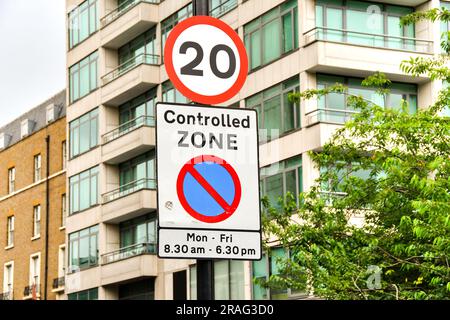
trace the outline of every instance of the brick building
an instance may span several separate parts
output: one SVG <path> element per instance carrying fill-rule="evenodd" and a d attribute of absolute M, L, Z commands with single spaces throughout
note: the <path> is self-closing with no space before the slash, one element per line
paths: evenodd
<path fill-rule="evenodd" d="M 66 123 L 65 90 L 57 94 L 0 129 L 0 300 L 43 299 L 59 299 L 64 292 L 65 220 L 65 198 L 66 188 L 65 159 Z"/>

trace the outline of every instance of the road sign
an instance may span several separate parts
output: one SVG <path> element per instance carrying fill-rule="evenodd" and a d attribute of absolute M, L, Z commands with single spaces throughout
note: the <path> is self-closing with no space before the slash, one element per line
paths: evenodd
<path fill-rule="evenodd" d="M 230 26 L 218 19 L 206 16 L 195 16 L 178 23 L 171 32 L 166 42 L 164 50 L 164 59 L 167 74 L 177 90 L 193 101 L 204 104 L 218 104 L 228 100 L 237 94 L 245 82 L 248 70 L 248 60 L 245 47 L 238 35 Z"/>
<path fill-rule="evenodd" d="M 257 112 L 253 109 L 223 108 L 162 103 L 157 103 L 156 108 L 157 162 L 158 196 L 159 256 L 163 258 L 226 258 L 252 260 L 260 259 L 261 251 L 259 178 L 257 122 Z"/>

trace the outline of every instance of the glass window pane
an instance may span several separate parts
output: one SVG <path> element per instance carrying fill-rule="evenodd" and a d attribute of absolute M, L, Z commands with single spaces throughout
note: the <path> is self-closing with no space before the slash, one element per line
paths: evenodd
<path fill-rule="evenodd" d="M 297 185 L 296 176 L 296 172 L 297 171 L 293 170 L 285 173 L 286 185 L 286 193 L 289 192 L 290 192 L 294 195 L 296 199 L 298 198 Z"/>
<path fill-rule="evenodd" d="M 89 65 L 85 65 L 80 68 L 80 97 L 82 97 L 86 95 L 89 91 L 89 80 L 90 82 L 89 73 Z"/>
<path fill-rule="evenodd" d="M 325 34 L 325 38 L 328 40 L 332 41 L 336 41 L 340 42 L 343 41 L 343 35 L 342 31 L 338 31 L 343 29 L 343 14 L 341 9 L 327 8 L 326 13 L 327 28 L 333 29 L 337 29 L 337 31 L 335 30 L 327 30 Z"/>
<path fill-rule="evenodd" d="M 228 260 L 223 260 L 221 261 L 214 261 L 214 298 L 218 300 L 229 300 L 229 279 Z"/>
<path fill-rule="evenodd" d="M 283 37 L 284 41 L 283 46 L 284 44 L 283 51 L 285 52 L 289 52 L 287 51 L 293 50 L 294 46 L 293 39 L 293 32 L 292 27 L 293 25 L 292 20 L 292 16 L 289 12 L 289 14 L 283 16 Z"/>
<path fill-rule="evenodd" d="M 267 196 L 271 206 L 275 207 L 279 206 L 278 202 L 278 198 L 283 196 L 283 174 L 281 173 L 266 178 L 265 180 L 266 192 L 266 196 Z"/>
<path fill-rule="evenodd" d="M 263 41 L 264 45 L 263 54 L 263 63 L 265 64 L 277 58 L 281 55 L 280 38 L 280 22 L 278 19 L 266 24 L 263 28 Z"/>
<path fill-rule="evenodd" d="M 91 148 L 97 145 L 98 143 L 98 118 L 93 118 L 95 119 L 91 119 L 90 124 L 90 146 Z"/>
<path fill-rule="evenodd" d="M 95 235 L 91 236 L 90 237 L 90 258 L 89 263 L 90 265 L 94 265 L 97 264 L 97 236 Z"/>
<path fill-rule="evenodd" d="M 256 279 L 265 279 L 268 277 L 267 268 L 267 259 L 265 254 L 263 254 L 262 259 L 258 261 L 253 261 L 252 266 L 253 276 L 253 280 Z M 255 284 L 252 280 L 253 286 L 253 299 L 258 300 L 267 299 L 267 290 L 261 286 L 257 284 Z"/>
<path fill-rule="evenodd" d="M 250 61 L 251 69 L 253 69 L 261 65 L 261 31 L 259 30 L 257 31 L 256 31 L 250 35 L 251 46 L 250 55 Z"/>
<path fill-rule="evenodd" d="M 244 263 L 241 261 L 231 260 L 230 263 L 230 299 L 235 300 L 244 300 Z"/>
<path fill-rule="evenodd" d="M 269 138 L 275 137 L 279 136 L 281 128 L 282 128 L 281 123 L 280 97 L 277 96 L 264 102 L 264 128 L 267 129 L 267 134 Z"/>
<path fill-rule="evenodd" d="M 98 175 L 93 175 L 90 180 L 90 206 L 94 205 L 98 203 Z"/>
<path fill-rule="evenodd" d="M 82 210 L 87 209 L 90 205 L 90 198 L 89 179 L 84 179 L 80 181 L 80 210 Z"/>
<path fill-rule="evenodd" d="M 89 238 L 87 237 L 85 237 L 79 240 L 80 249 L 79 252 L 79 264 L 80 268 L 85 267 L 87 267 L 89 264 Z"/>
<path fill-rule="evenodd" d="M 80 128 L 80 153 L 83 153 L 89 150 L 90 142 L 90 125 L 89 121 L 85 120 L 85 121 L 81 123 Z"/>

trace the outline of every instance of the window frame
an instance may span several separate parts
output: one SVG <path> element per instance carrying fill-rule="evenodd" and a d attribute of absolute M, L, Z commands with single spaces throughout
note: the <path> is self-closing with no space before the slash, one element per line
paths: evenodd
<path fill-rule="evenodd" d="M 68 28 L 68 45 L 69 51 L 71 50 L 89 38 L 100 29 L 99 26 L 100 26 L 99 11 L 98 0 L 86 0 L 79 5 L 67 14 Z M 88 21 L 87 28 L 88 26 L 87 35 L 85 38 L 80 40 L 81 28 L 81 15 L 87 10 L 87 19 Z M 95 25 L 94 30 L 91 30 L 91 12 L 93 6 L 94 16 Z M 78 40 L 74 41 L 75 28 L 77 31 L 76 33 Z M 77 26 L 74 26 L 74 20 L 76 20 Z"/>
<path fill-rule="evenodd" d="M 33 159 L 34 165 L 33 178 L 33 182 L 35 182 L 35 183 L 41 180 L 42 159 L 42 157 L 40 153 L 36 155 L 35 155 Z"/>
<path fill-rule="evenodd" d="M 62 156 L 62 170 L 64 170 L 66 169 L 67 161 L 67 140 L 63 140 L 61 144 Z"/>
<path fill-rule="evenodd" d="M 267 11 L 258 17 L 250 21 L 243 26 L 244 33 L 243 38 L 249 58 L 249 74 L 270 64 L 299 49 L 299 37 L 298 33 L 299 29 L 298 18 L 298 2 L 291 0 L 289 0 Z M 280 51 L 280 55 L 277 57 L 265 62 L 264 59 L 265 46 L 264 35 L 264 27 L 276 20 L 280 21 L 279 25 L 281 37 L 277 38 L 278 44 Z M 287 14 L 290 14 L 292 18 L 291 24 L 292 30 L 292 49 L 285 51 L 284 45 L 285 43 L 285 37 L 283 19 Z M 259 58 L 260 64 L 252 68 L 252 59 L 253 47 L 251 39 L 253 34 L 258 32 L 260 33 L 259 46 L 260 47 Z M 268 15 L 277 9 L 277 15 L 269 20 L 263 22 L 263 17 Z M 246 32 L 246 27 L 255 22 L 258 21 L 258 26 L 250 31 Z M 289 1 L 296 2 L 296 4 L 285 9 L 282 8 L 284 4 L 291 2 Z M 247 36 L 249 40 L 247 47 Z"/>
<path fill-rule="evenodd" d="M 32 238 L 33 240 L 39 238 L 40 238 L 41 224 L 41 205 L 39 204 L 34 206 L 33 207 L 33 229 Z"/>
<path fill-rule="evenodd" d="M 99 56 L 98 50 L 96 50 L 70 67 L 68 72 L 69 78 L 69 104 L 72 104 L 80 100 L 94 91 L 99 88 L 100 83 L 99 78 L 99 70 L 98 66 Z M 83 95 L 81 95 L 81 70 L 87 66 L 88 78 L 88 91 Z M 95 67 L 95 86 L 93 85 L 92 80 L 92 75 L 91 73 L 93 64 Z M 75 98 L 75 87 L 77 90 L 77 95 Z"/>
<path fill-rule="evenodd" d="M 98 165 L 83 171 L 70 177 L 69 178 L 69 216 L 82 212 L 99 204 L 100 199 L 99 192 L 99 167 Z M 81 194 L 80 190 L 81 190 L 80 186 L 82 181 L 87 179 L 89 180 L 89 206 L 86 208 L 80 209 L 81 199 Z M 73 185 L 78 185 L 78 197 L 77 210 L 73 212 L 73 197 L 71 196 L 72 192 Z M 92 202 L 91 196 L 92 194 L 91 186 L 93 177 L 96 179 L 96 184 L 97 188 L 96 193 L 96 202 Z M 89 172 L 87 178 L 81 179 L 81 175 L 86 174 L 84 173 Z"/>
<path fill-rule="evenodd" d="M 29 276 L 29 285 L 30 287 L 34 285 L 36 286 L 36 293 L 39 293 L 40 290 L 39 290 L 41 283 L 40 284 L 41 278 L 41 254 L 39 251 L 38 253 L 34 253 L 30 255 Z M 34 268 L 37 266 L 37 269 Z"/>
<path fill-rule="evenodd" d="M 14 167 L 12 167 L 8 169 L 8 194 L 14 193 L 15 191 L 15 186 L 16 168 Z"/>
<path fill-rule="evenodd" d="M 13 293 L 14 287 L 14 261 L 9 261 L 4 263 L 4 267 L 3 286 L 3 293 Z M 10 298 L 12 301 L 12 296 Z"/>
<path fill-rule="evenodd" d="M 94 149 L 100 145 L 99 132 L 99 108 L 97 107 L 88 112 L 73 120 L 69 124 L 69 154 L 70 160 L 80 156 Z M 81 127 L 87 123 L 88 123 L 89 133 L 88 132 L 89 142 L 89 146 L 87 150 L 81 151 L 81 136 L 82 134 Z M 92 129 L 93 123 L 98 131 L 92 134 Z M 94 134 L 96 143 L 91 145 Z M 76 141 L 77 142 L 78 149 L 75 154 L 75 145 Z M 82 122 L 81 121 L 84 117 L 86 120 Z M 76 130 L 77 134 L 74 134 Z"/>
<path fill-rule="evenodd" d="M 68 234 L 68 243 L 69 247 L 68 254 L 68 273 L 75 273 L 75 272 L 99 266 L 99 224 Z M 88 239 L 88 253 L 89 253 L 87 265 L 80 266 L 80 241 L 86 238 Z M 92 242 L 92 238 L 94 238 L 96 246 L 95 251 L 96 251 L 95 262 L 91 263 L 91 257 L 90 255 L 92 250 L 91 246 Z M 72 264 L 73 260 L 72 253 L 73 249 L 73 243 L 77 242 L 77 256 L 76 258 L 77 262 L 76 266 Z M 86 234 L 80 235 L 84 232 L 88 232 Z"/>
<path fill-rule="evenodd" d="M 193 16 L 193 6 L 192 2 L 191 2 L 171 15 L 165 19 L 161 21 L 160 31 L 161 39 L 160 37 L 161 47 L 161 51 L 162 63 L 164 60 L 164 47 L 168 37 L 172 29 L 180 22 L 188 18 Z"/>
<path fill-rule="evenodd" d="M 15 216 L 13 215 L 7 217 L 7 239 L 7 247 L 12 247 L 14 246 L 14 242 L 15 224 Z"/>

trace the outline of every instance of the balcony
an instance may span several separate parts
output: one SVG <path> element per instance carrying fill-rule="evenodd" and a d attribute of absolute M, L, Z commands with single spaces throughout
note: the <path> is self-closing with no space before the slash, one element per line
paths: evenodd
<path fill-rule="evenodd" d="M 338 125 L 342 125 L 346 122 L 352 118 L 352 117 L 357 111 L 350 110 L 334 109 L 319 109 L 311 111 L 305 114 L 306 128 L 312 126 L 318 123 L 325 123 Z"/>
<path fill-rule="evenodd" d="M 27 286 L 24 289 L 24 295 L 23 299 L 26 300 L 36 300 L 40 298 L 40 285 L 33 285 L 35 284 Z"/>
<path fill-rule="evenodd" d="M 151 27 L 157 24 L 159 17 L 159 10 L 158 5 L 161 0 L 133 0 L 127 2 L 111 11 L 100 20 L 101 35 L 101 39 L 102 46 L 113 49 L 116 49 L 123 45 Z"/>
<path fill-rule="evenodd" d="M 62 292 L 64 291 L 65 283 L 65 276 L 53 279 L 52 288 L 52 292 Z"/>
<path fill-rule="evenodd" d="M 237 7 L 237 0 L 228 0 L 211 9 L 209 15 L 213 17 L 218 18 Z"/>
<path fill-rule="evenodd" d="M 372 34 L 338 29 L 317 27 L 304 33 L 304 54 L 301 63 L 303 69 L 313 72 L 325 72 L 338 73 L 344 75 L 360 76 L 364 77 L 376 71 L 379 71 L 389 75 L 392 80 L 418 83 L 427 81 L 427 78 L 421 77 L 414 78 L 401 72 L 399 67 L 402 61 L 409 59 L 411 57 L 430 57 L 433 53 L 433 41 L 413 38 L 391 36 L 387 35 Z"/>
<path fill-rule="evenodd" d="M 138 216 L 156 209 L 156 180 L 152 179 L 144 178 L 124 185 L 116 189 L 106 193 L 102 197 L 103 199 L 102 212 L 103 221 L 109 223 L 118 223 Z M 122 201 L 114 201 L 118 199 Z"/>
<path fill-rule="evenodd" d="M 154 148 L 155 144 L 155 131 L 154 126 L 155 122 L 154 117 L 148 116 L 142 116 L 123 124 L 102 136 L 102 161 L 109 164 L 118 164 Z"/>
<path fill-rule="evenodd" d="M 150 89 L 159 83 L 160 74 L 159 69 L 160 61 L 160 57 L 156 55 L 142 54 L 130 59 L 119 66 L 102 77 L 102 104 L 117 106 L 142 93 Z"/>
<path fill-rule="evenodd" d="M 12 300 L 14 299 L 13 290 L 9 290 L 11 291 L 5 291 L 7 292 L 0 293 L 0 301 L 5 300 Z"/>
<path fill-rule="evenodd" d="M 101 256 L 102 265 L 104 265 L 124 260 L 133 257 L 145 254 L 156 254 L 156 243 L 141 243 L 121 248 L 118 250 L 105 254 Z"/>
<path fill-rule="evenodd" d="M 157 267 L 156 244 L 144 243 L 128 247 L 103 255 L 102 258 L 103 264 L 101 268 L 101 285 L 109 285 L 114 283 L 118 283 L 133 279 L 145 277 L 157 277 Z"/>

